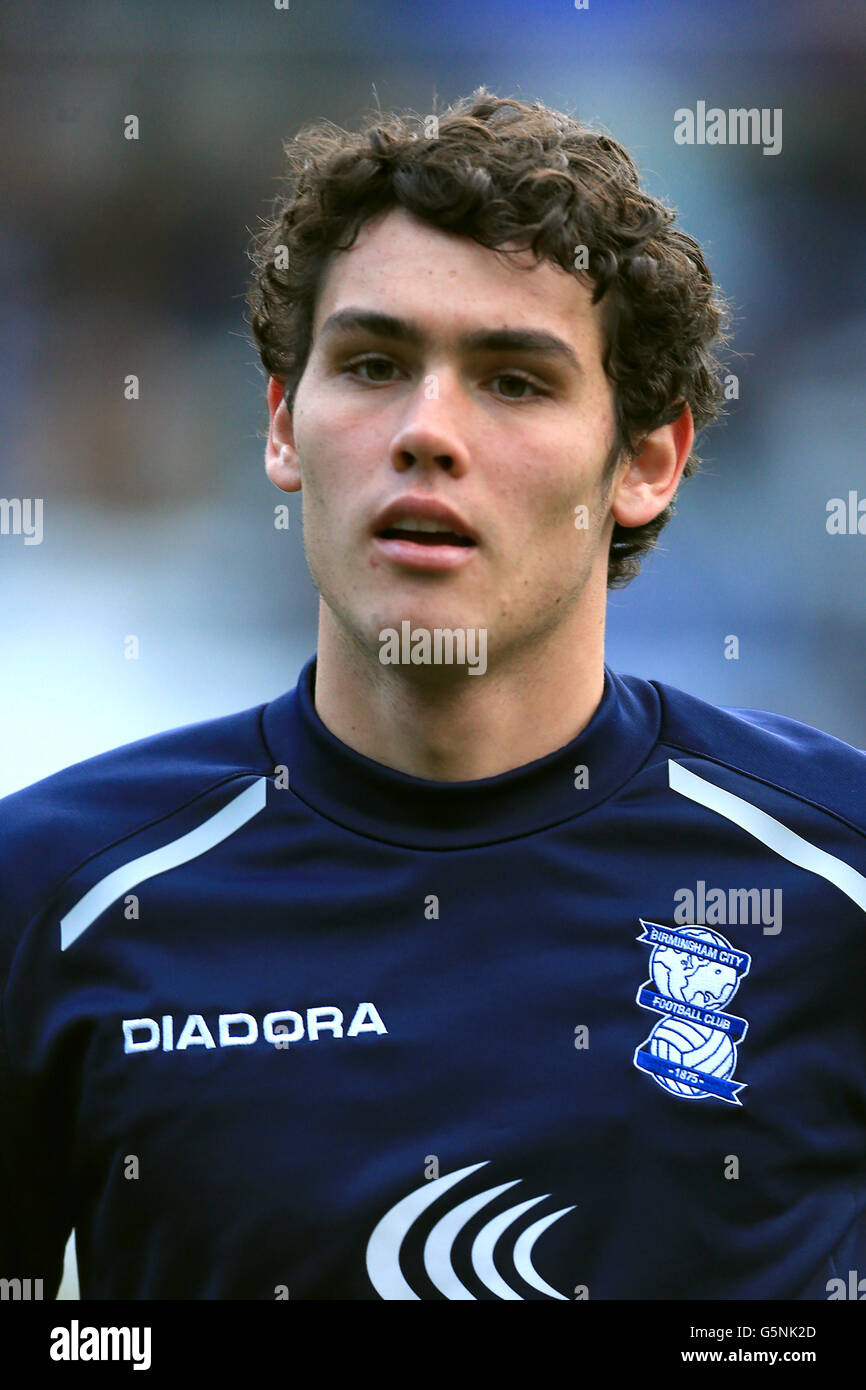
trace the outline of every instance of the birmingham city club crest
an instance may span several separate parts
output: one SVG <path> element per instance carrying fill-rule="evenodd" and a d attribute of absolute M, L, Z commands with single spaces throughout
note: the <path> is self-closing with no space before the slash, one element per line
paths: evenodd
<path fill-rule="evenodd" d="M 723 935 L 696 924 L 673 928 L 639 919 L 643 933 L 636 939 L 652 947 L 649 963 L 650 978 L 639 989 L 635 1001 L 643 1008 L 662 1015 L 646 1039 L 635 1051 L 633 1064 L 668 1092 L 685 1100 L 715 1098 L 730 1104 L 742 1105 L 737 1093 L 747 1084 L 731 1080 L 737 1064 L 737 1045 L 746 1035 L 748 1021 L 726 1011 L 751 965 L 751 957 L 733 946 Z"/>

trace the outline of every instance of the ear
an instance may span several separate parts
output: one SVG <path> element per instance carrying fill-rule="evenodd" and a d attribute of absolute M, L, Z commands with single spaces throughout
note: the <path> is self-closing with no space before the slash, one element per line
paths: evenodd
<path fill-rule="evenodd" d="M 298 455 L 295 450 L 292 418 L 284 398 L 284 383 L 271 376 L 268 381 L 267 396 L 270 420 L 265 455 L 266 473 L 272 483 L 283 491 L 290 492 L 299 491 L 302 486 Z"/>
<path fill-rule="evenodd" d="M 636 527 L 651 521 L 662 512 L 674 496 L 692 447 L 695 432 L 690 408 L 686 402 L 676 420 L 653 431 L 645 438 L 637 455 L 628 462 L 613 491 L 611 499 L 611 512 L 616 522 L 625 527 Z"/>

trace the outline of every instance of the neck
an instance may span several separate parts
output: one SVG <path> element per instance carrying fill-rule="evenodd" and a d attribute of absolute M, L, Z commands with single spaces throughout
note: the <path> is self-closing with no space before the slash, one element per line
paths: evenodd
<path fill-rule="evenodd" d="M 489 663 L 483 674 L 470 674 L 467 665 L 382 665 L 378 653 L 353 640 L 323 601 L 320 606 L 314 707 L 326 728 L 346 745 L 372 760 L 415 777 L 443 782 L 472 780 L 493 777 L 543 757 L 570 742 L 587 726 L 602 698 L 604 686 L 604 601 L 596 607 L 596 621 L 561 625 L 511 654 L 488 652 Z"/>

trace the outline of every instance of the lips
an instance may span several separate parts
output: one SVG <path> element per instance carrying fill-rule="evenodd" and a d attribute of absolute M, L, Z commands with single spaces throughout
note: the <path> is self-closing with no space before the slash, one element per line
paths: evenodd
<path fill-rule="evenodd" d="M 455 570 L 472 563 L 479 546 L 477 534 L 456 511 L 440 500 L 427 494 L 408 494 L 389 503 L 380 513 L 373 525 L 372 543 L 375 551 L 380 558 L 408 570 L 434 572 Z"/>
<path fill-rule="evenodd" d="M 426 546 L 435 545 L 450 545 L 471 546 L 475 543 L 467 537 L 454 532 L 437 529 L 433 531 L 411 528 L 404 524 L 400 526 L 386 528 L 377 533 L 381 538 L 400 540 Z"/>
<path fill-rule="evenodd" d="M 470 548 L 478 544 L 477 534 L 456 511 L 440 500 L 429 495 L 409 494 L 388 504 L 374 521 L 373 532 L 376 537 L 387 540 L 395 540 L 424 547 L 439 546 L 456 546 Z"/>

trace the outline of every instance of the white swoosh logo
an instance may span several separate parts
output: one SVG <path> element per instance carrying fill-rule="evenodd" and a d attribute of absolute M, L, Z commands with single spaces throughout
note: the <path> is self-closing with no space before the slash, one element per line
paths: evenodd
<path fill-rule="evenodd" d="M 424 1183 L 393 1206 L 377 1224 L 368 1242 L 366 1254 L 367 1271 L 374 1288 L 382 1299 L 420 1301 L 400 1270 L 400 1249 L 411 1227 L 427 1208 L 458 1182 L 487 1165 L 486 1160 Z M 522 1180 L 517 1179 L 484 1191 L 461 1202 L 443 1215 L 430 1232 L 424 1245 L 424 1268 L 435 1288 L 449 1300 L 476 1300 L 454 1271 L 451 1254 L 455 1241 L 466 1224 L 485 1206 Z M 501 1299 L 523 1301 L 522 1296 L 508 1285 L 494 1266 L 494 1249 L 505 1232 L 520 1216 L 551 1194 L 544 1194 L 519 1203 L 491 1219 L 476 1235 L 471 1251 L 472 1267 L 483 1285 Z M 570 1206 L 541 1218 L 521 1234 L 514 1245 L 513 1260 L 517 1274 L 529 1285 L 549 1297 L 562 1300 L 566 1298 L 538 1275 L 531 1262 L 532 1247 L 543 1232 L 575 1206 Z"/>

